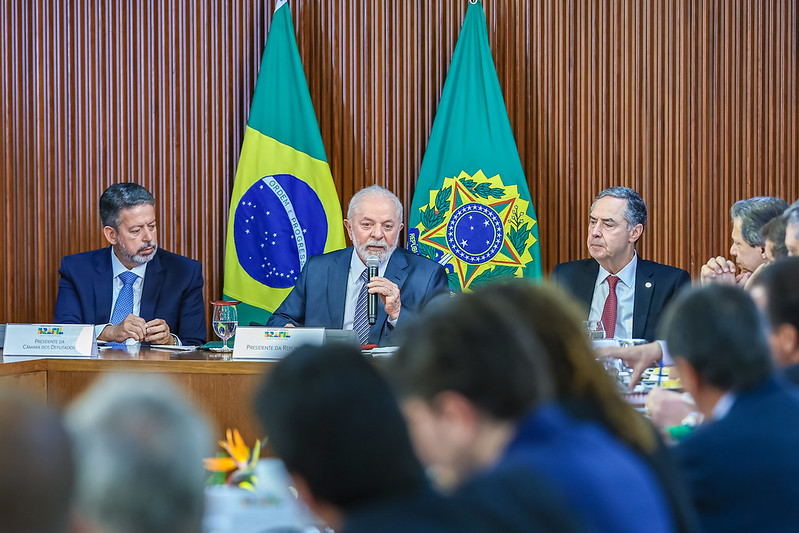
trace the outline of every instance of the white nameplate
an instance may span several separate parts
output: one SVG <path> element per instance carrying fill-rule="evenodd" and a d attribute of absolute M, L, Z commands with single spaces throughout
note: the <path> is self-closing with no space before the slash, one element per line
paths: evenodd
<path fill-rule="evenodd" d="M 90 357 L 98 354 L 94 325 L 56 324 L 7 324 L 3 355 L 47 357 L 76 356 Z"/>
<path fill-rule="evenodd" d="M 233 359 L 280 359 L 299 346 L 307 344 L 314 345 L 322 345 L 324 340 L 324 328 L 278 328 L 256 327 L 237 327 L 233 355 Z"/>

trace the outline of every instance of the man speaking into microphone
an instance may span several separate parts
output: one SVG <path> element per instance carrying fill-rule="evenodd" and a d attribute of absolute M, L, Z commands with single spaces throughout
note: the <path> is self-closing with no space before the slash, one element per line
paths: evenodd
<path fill-rule="evenodd" d="M 344 225 L 354 246 L 345 249 L 310 257 L 302 270 L 292 291 L 270 318 L 267 325 L 274 327 L 306 326 L 356 330 L 362 344 L 391 345 L 391 333 L 436 297 L 449 293 L 446 271 L 440 264 L 397 247 L 400 232 L 403 227 L 403 206 L 391 191 L 376 185 L 358 191 L 350 201 Z"/>

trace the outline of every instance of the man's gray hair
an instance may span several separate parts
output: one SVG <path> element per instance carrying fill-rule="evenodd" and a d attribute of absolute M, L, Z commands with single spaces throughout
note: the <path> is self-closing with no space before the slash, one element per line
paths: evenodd
<path fill-rule="evenodd" d="M 627 205 L 625 210 L 623 216 L 627 223 L 629 229 L 640 223 L 643 227 L 646 227 L 647 217 L 647 209 L 646 205 L 639 194 L 634 190 L 628 187 L 618 186 L 613 186 L 602 191 L 597 195 L 594 201 L 591 205 L 592 212 L 596 201 L 604 197 L 610 197 L 623 199 L 627 200 Z"/>
<path fill-rule="evenodd" d="M 733 221 L 741 219 L 741 232 L 743 240 L 751 246 L 765 246 L 765 240 L 761 233 L 763 226 L 772 219 L 782 214 L 788 207 L 787 203 L 780 198 L 765 196 L 759 196 L 748 199 L 740 200 L 734 203 L 730 209 L 730 216 Z"/>
<path fill-rule="evenodd" d="M 394 202 L 398 221 L 403 223 L 403 208 L 402 204 L 398 198 L 394 193 L 387 189 L 378 185 L 373 185 L 360 190 L 354 194 L 349 203 L 347 214 L 347 219 L 351 221 L 353 217 L 359 210 L 363 201 L 369 198 L 380 197 L 388 199 Z"/>
<path fill-rule="evenodd" d="M 797 200 L 784 212 L 784 216 L 786 221 L 786 231 L 790 231 L 794 232 L 795 238 L 799 240 L 799 200 Z"/>
<path fill-rule="evenodd" d="M 202 521 L 204 473 L 202 459 L 210 453 L 211 438 L 205 421 L 176 389 L 177 385 L 163 377 L 146 375 L 112 375 L 104 378 L 94 386 L 69 409 L 66 416 L 66 424 L 74 440 L 77 470 L 76 510 L 104 530 L 119 533 L 180 533 L 200 530 Z"/>

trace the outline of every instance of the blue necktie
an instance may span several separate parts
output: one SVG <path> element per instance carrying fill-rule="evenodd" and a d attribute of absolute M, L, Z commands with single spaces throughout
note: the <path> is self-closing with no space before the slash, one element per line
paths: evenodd
<path fill-rule="evenodd" d="M 133 313 L 134 298 L 133 291 L 133 284 L 139 278 L 136 274 L 130 271 L 125 271 L 118 276 L 123 283 L 123 287 L 119 291 L 110 322 L 114 325 L 120 324 L 129 314 Z"/>
<path fill-rule="evenodd" d="M 368 343 L 370 326 L 368 322 L 367 310 L 368 294 L 367 282 L 368 274 L 368 269 L 365 269 L 360 278 L 364 282 L 359 293 L 354 315 L 353 330 L 357 333 L 362 345 Z"/>

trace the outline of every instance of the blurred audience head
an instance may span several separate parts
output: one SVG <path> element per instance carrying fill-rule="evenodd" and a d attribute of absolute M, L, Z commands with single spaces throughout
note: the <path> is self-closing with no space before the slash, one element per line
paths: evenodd
<path fill-rule="evenodd" d="M 59 415 L 41 403 L 31 398 L 26 391 L 4 386 L 0 391 L 0 533 L 62 533 L 70 530 L 70 503 L 74 482 L 74 470 L 70 442 Z"/>
<path fill-rule="evenodd" d="M 778 216 L 766 223 L 763 227 L 761 233 L 765 242 L 765 252 L 767 263 L 773 263 L 777 260 L 782 258 L 787 257 L 788 253 L 785 245 L 786 225 L 786 220 L 784 216 Z"/>
<path fill-rule="evenodd" d="M 462 294 L 427 308 L 415 325 L 407 329 L 408 334 L 388 364 L 388 375 L 401 400 L 417 452 L 424 463 L 431 466 L 437 482 L 444 486 L 454 486 L 497 460 L 505 440 L 512 436 L 517 421 L 527 415 L 534 406 L 553 398 L 554 386 L 549 369 L 549 358 L 540 342 L 521 317 L 504 302 L 490 296 L 491 288 L 468 294 Z"/>
<path fill-rule="evenodd" d="M 754 281 L 754 285 L 750 291 L 757 304 L 766 315 L 771 327 L 769 339 L 776 366 L 785 367 L 799 363 L 799 257 L 791 257 L 779 261 L 762 272 Z"/>
<path fill-rule="evenodd" d="M 799 201 L 793 203 L 785 213 L 786 224 L 785 235 L 785 245 L 789 256 L 799 256 Z"/>
<path fill-rule="evenodd" d="M 304 500 L 321 517 L 335 527 L 350 510 L 371 502 L 383 500 L 415 490 L 426 483 L 423 468 L 414 455 L 404 421 L 389 386 L 357 349 L 341 345 L 329 345 L 320 347 L 302 346 L 279 362 L 271 369 L 256 396 L 255 409 L 266 431 L 270 447 L 284 462 Z"/>
<path fill-rule="evenodd" d="M 709 285 L 681 293 L 667 309 L 661 324 L 661 338 L 665 339 L 678 367 L 685 388 L 697 401 L 698 407 L 703 410 L 700 393 L 708 393 L 709 397 L 722 393 L 746 390 L 757 386 L 769 377 L 772 371 L 767 338 L 767 326 L 749 294 L 736 287 L 721 285 Z"/>
<path fill-rule="evenodd" d="M 730 216 L 733 222 L 733 227 L 731 236 L 732 242 L 730 253 L 741 270 L 751 272 L 766 261 L 765 250 L 765 240 L 761 232 L 764 225 L 772 219 L 781 215 L 787 207 L 787 203 L 782 199 L 774 197 L 761 196 L 738 201 L 734 203 L 730 209 Z"/>
<path fill-rule="evenodd" d="M 596 359 L 596 354 L 584 329 L 582 321 L 583 313 L 579 306 L 564 292 L 554 286 L 533 284 L 525 280 L 515 280 L 510 282 L 493 285 L 482 298 L 493 300 L 521 318 L 543 345 L 550 371 L 556 399 L 572 409 L 572 414 L 591 418 L 601 423 L 619 438 L 640 451 L 651 451 L 655 445 L 655 437 L 648 422 L 635 411 L 633 407 L 619 395 L 617 383 L 611 378 Z"/>
<path fill-rule="evenodd" d="M 203 507 L 203 488 L 206 476 L 202 460 L 211 450 L 211 437 L 205 421 L 177 390 L 177 385 L 159 375 L 111 375 L 101 379 L 73 404 L 67 413 L 67 426 L 73 438 L 78 471 L 76 501 L 76 511 L 86 530 L 93 532 L 134 533 L 185 533 L 201 531 Z"/>

